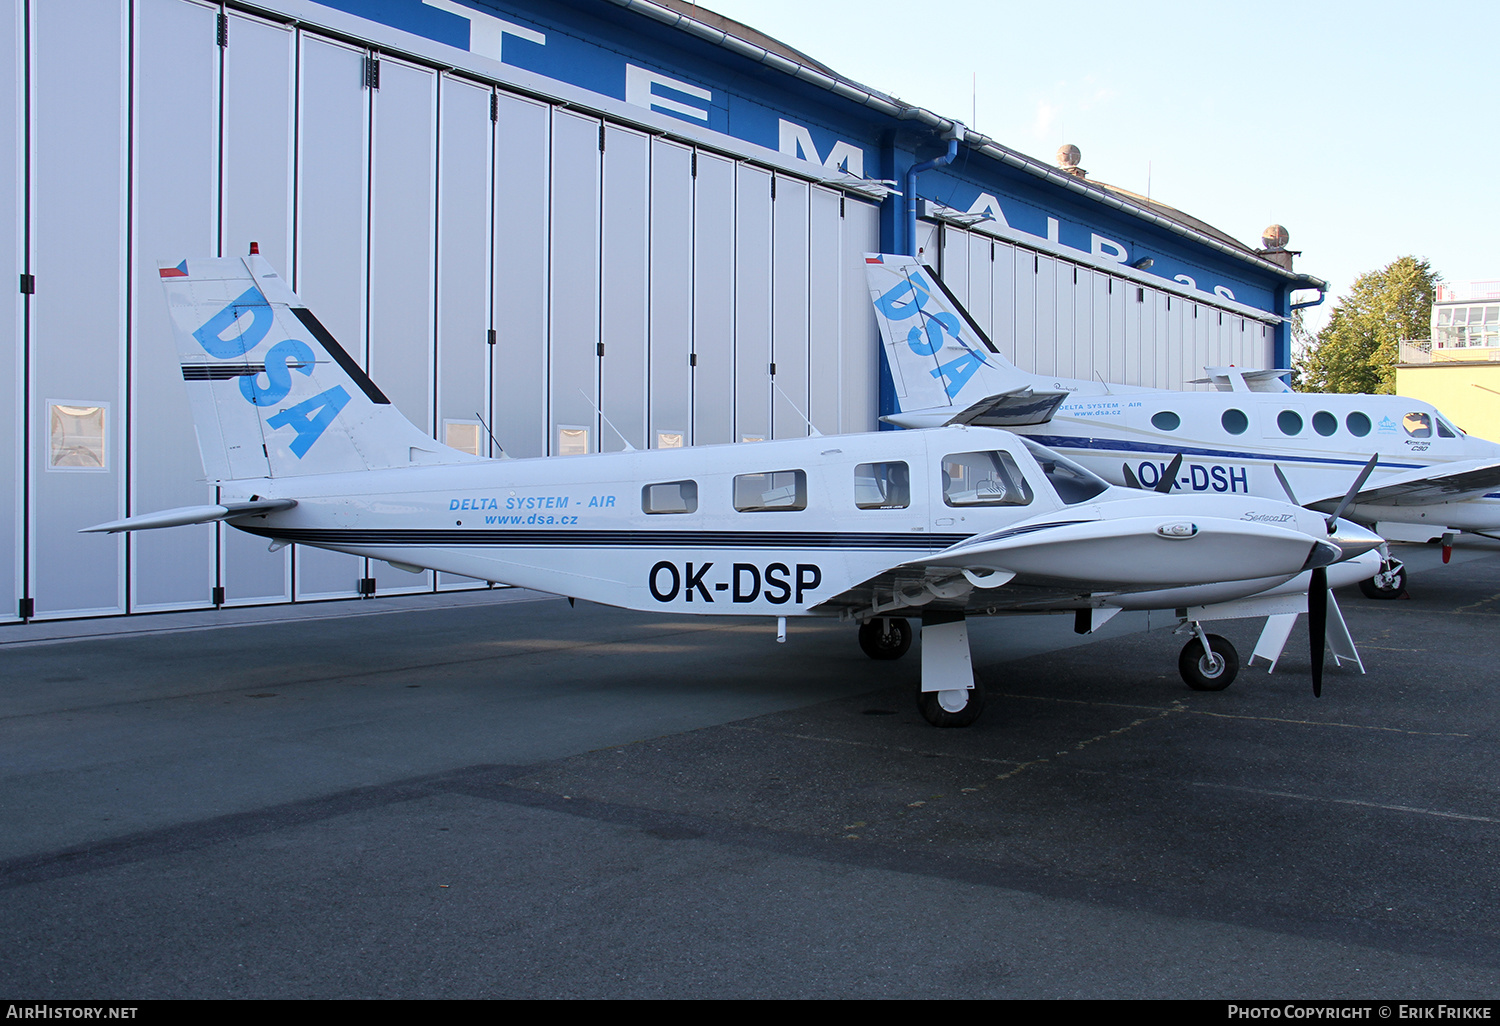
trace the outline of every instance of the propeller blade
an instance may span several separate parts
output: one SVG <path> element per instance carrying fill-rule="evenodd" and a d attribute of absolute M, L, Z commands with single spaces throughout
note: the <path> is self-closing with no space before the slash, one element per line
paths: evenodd
<path fill-rule="evenodd" d="M 1290 502 L 1294 505 L 1302 505 L 1296 498 L 1292 489 L 1281 469 L 1278 465 L 1273 464 L 1273 468 L 1275 475 L 1283 488 Z"/>
<path fill-rule="evenodd" d="M 1177 474 L 1183 461 L 1183 454 L 1179 453 L 1174 458 L 1162 475 L 1155 487 L 1155 491 L 1165 494 L 1169 492 L 1177 481 Z"/>
<path fill-rule="evenodd" d="M 1329 593 L 1326 567 L 1319 567 L 1311 570 L 1311 580 L 1308 592 L 1308 622 L 1312 670 L 1312 689 L 1315 697 L 1320 697 L 1325 654 L 1327 614 Z"/>
<path fill-rule="evenodd" d="M 1345 509 L 1352 503 L 1355 496 L 1373 471 L 1378 462 L 1378 453 L 1373 455 L 1358 476 L 1334 512 L 1327 520 L 1327 526 L 1330 533 L 1334 530 L 1336 522 L 1342 515 Z"/>
<path fill-rule="evenodd" d="M 1127 486 L 1136 489 L 1140 489 L 1143 487 L 1127 462 L 1121 465 Z"/>

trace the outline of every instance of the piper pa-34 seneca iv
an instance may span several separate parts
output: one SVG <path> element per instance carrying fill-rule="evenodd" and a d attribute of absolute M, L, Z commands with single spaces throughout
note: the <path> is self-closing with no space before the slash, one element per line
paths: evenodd
<path fill-rule="evenodd" d="M 1200 384 L 1215 384 L 1216 391 L 1184 392 L 1022 372 L 1004 357 L 932 270 L 909 256 L 867 255 L 867 276 L 900 409 L 884 419 L 906 428 L 966 423 L 1009 427 L 1067 456 L 1113 482 L 1186 492 L 1285 496 L 1327 513 L 1339 507 L 1345 516 L 1369 527 L 1382 522 L 1424 525 L 1450 545 L 1453 531 L 1500 532 L 1500 444 L 1466 435 L 1429 404 L 1401 396 L 1294 393 L 1279 378 L 1289 371 L 1209 367 Z M 1404 590 L 1405 572 L 1386 550 L 1378 573 L 1360 585 L 1370 597 L 1395 598 Z M 1359 481 L 1352 502 L 1341 504 L 1357 474 L 1374 456 L 1376 473 Z M 1187 461 L 1174 467 L 1168 461 L 1180 453 Z"/>
<path fill-rule="evenodd" d="M 966 615 L 1067 610 L 1085 632 L 1123 609 L 1175 609 L 1195 635 L 1183 653 L 1191 684 L 1215 691 L 1231 679 L 1238 660 L 1225 641 L 1205 634 L 1199 621 L 1307 606 L 1314 626 L 1313 667 L 1317 690 L 1326 633 L 1336 654 L 1354 652 L 1327 587 L 1368 576 L 1380 538 L 1354 525 L 1282 501 L 1240 494 L 1177 496 L 1117 488 L 1056 454 L 1005 431 L 970 427 L 789 439 L 746 444 L 528 459 L 484 459 L 440 445 L 404 418 L 268 264 L 253 251 L 247 259 L 192 259 L 161 269 L 208 478 L 221 486 L 222 503 L 142 515 L 88 529 L 111 532 L 220 521 L 280 545 L 294 542 L 377 559 L 405 569 L 433 569 L 636 610 L 775 618 L 781 639 L 790 616 L 833 616 L 858 624 L 860 645 L 874 658 L 896 658 L 909 648 L 913 632 L 902 614 L 919 613 L 922 632 L 921 711 L 935 725 L 966 725 L 978 716 L 984 702 L 970 665 Z"/>

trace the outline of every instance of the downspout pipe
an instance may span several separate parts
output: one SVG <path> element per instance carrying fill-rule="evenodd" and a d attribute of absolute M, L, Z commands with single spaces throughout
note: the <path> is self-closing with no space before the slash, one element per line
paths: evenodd
<path fill-rule="evenodd" d="M 1299 303 L 1290 304 L 1290 310 L 1297 310 L 1320 305 L 1325 301 L 1327 292 L 1327 283 L 1321 280 L 1301 273 L 1294 281 L 1287 286 L 1288 298 L 1291 292 L 1306 289 L 1315 289 L 1318 293 L 1317 299 Z"/>
<path fill-rule="evenodd" d="M 967 131 L 961 123 L 954 122 L 945 136 L 948 143 L 946 152 L 943 156 L 931 159 L 914 165 L 909 168 L 906 178 L 906 255 L 917 257 L 916 232 L 918 199 L 916 189 L 916 180 L 918 175 L 926 171 L 951 164 L 956 157 L 959 140 Z"/>

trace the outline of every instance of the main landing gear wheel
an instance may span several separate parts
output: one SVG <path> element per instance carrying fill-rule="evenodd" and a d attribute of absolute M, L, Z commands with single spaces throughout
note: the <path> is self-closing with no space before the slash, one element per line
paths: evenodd
<path fill-rule="evenodd" d="M 966 727 L 975 722 L 983 711 L 984 703 L 984 693 L 977 681 L 973 689 L 919 692 L 918 704 L 921 714 L 933 727 Z"/>
<path fill-rule="evenodd" d="M 1211 634 L 1206 636 L 1212 653 L 1205 653 L 1202 641 L 1195 637 L 1184 646 L 1179 657 L 1179 673 L 1191 689 L 1199 691 L 1221 691 L 1228 687 L 1237 675 L 1240 663 L 1239 657 L 1234 647 L 1223 637 Z"/>
<path fill-rule="evenodd" d="M 901 658 L 910 649 L 914 634 L 908 620 L 898 617 L 876 617 L 861 625 L 858 631 L 859 645 L 866 655 L 875 660 L 893 660 Z"/>
<path fill-rule="evenodd" d="M 1370 579 L 1359 582 L 1359 588 L 1366 597 L 1373 599 L 1396 599 L 1406 591 L 1406 574 L 1404 565 L 1396 564 L 1391 569 L 1378 572 Z"/>

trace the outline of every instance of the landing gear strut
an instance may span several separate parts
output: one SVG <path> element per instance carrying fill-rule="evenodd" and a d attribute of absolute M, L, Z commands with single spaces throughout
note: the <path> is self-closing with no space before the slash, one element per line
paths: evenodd
<path fill-rule="evenodd" d="M 1228 640 L 1218 635 L 1205 634 L 1200 626 L 1193 624 L 1197 635 L 1184 646 L 1179 657 L 1179 673 L 1191 689 L 1199 691 L 1218 691 L 1226 689 L 1233 681 L 1237 675 L 1240 663 L 1238 653 Z"/>
<path fill-rule="evenodd" d="M 1366 597 L 1373 599 L 1396 599 L 1405 592 L 1407 575 L 1402 563 L 1393 559 L 1382 564 L 1382 569 L 1369 579 L 1359 582 L 1359 588 Z"/>
<path fill-rule="evenodd" d="M 937 727 L 966 727 L 975 722 L 983 711 L 985 695 L 973 675 L 965 618 L 962 612 L 930 611 L 922 615 L 922 689 L 918 697 L 919 710 L 930 724 Z"/>
<path fill-rule="evenodd" d="M 875 660 L 893 660 L 901 658 L 911 647 L 913 636 L 912 628 L 904 617 L 874 617 L 860 626 L 858 632 L 859 645 L 866 655 Z"/>

